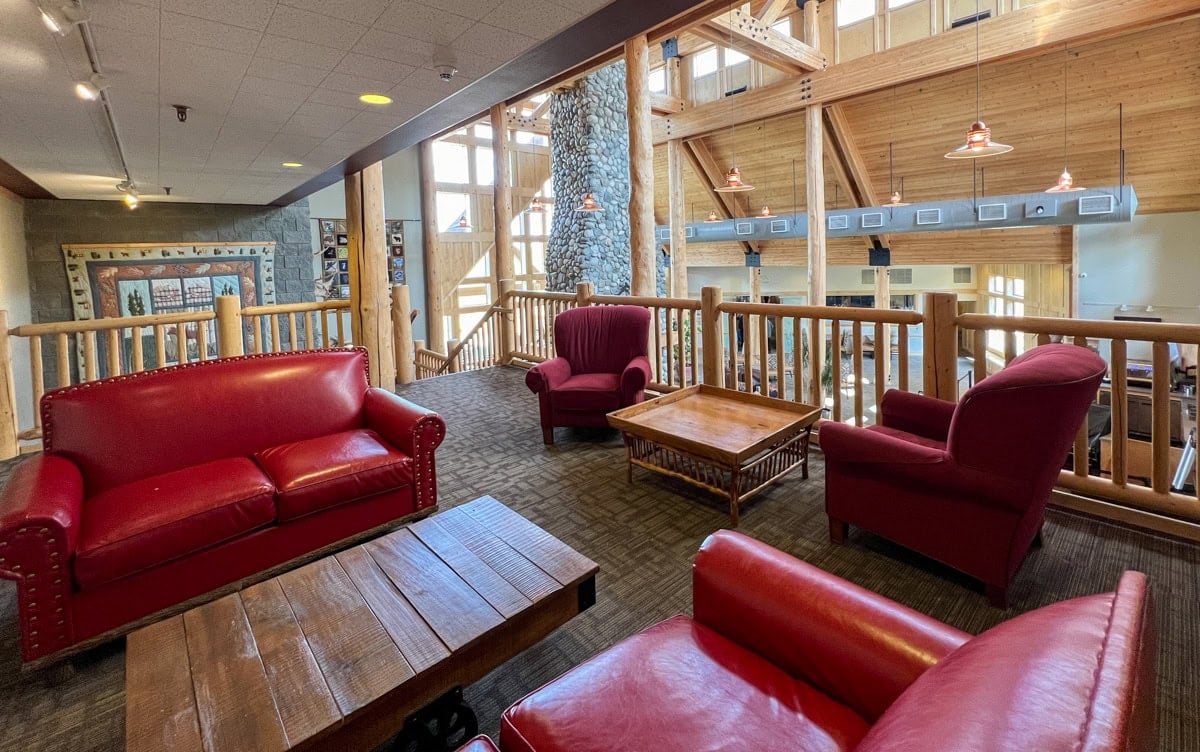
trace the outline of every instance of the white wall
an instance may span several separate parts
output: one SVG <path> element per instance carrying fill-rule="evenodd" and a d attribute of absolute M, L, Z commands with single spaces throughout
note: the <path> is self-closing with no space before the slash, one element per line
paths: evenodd
<path fill-rule="evenodd" d="M 1110 319 L 1115 315 L 1156 316 L 1167 322 L 1200 324 L 1200 212 L 1136 215 L 1132 222 L 1107 225 L 1084 225 L 1077 228 L 1081 276 L 1079 284 L 1081 318 Z M 1118 309 L 1123 305 L 1130 307 L 1124 313 Z M 1145 312 L 1146 306 L 1152 306 L 1155 311 Z"/>
<path fill-rule="evenodd" d="M 414 339 L 427 339 L 426 320 L 425 314 L 428 309 L 425 294 L 423 247 L 421 216 L 419 171 L 419 151 L 417 147 L 411 147 L 385 159 L 383 165 L 385 215 L 387 219 L 405 220 L 405 252 L 406 280 L 409 287 L 413 306 L 422 310 L 414 325 Z M 320 277 L 320 234 L 315 218 L 345 218 L 345 191 L 344 182 L 340 181 L 309 196 L 309 211 L 313 221 L 314 273 Z"/>
<path fill-rule="evenodd" d="M 892 284 L 892 294 L 918 294 L 929 291 L 955 291 L 961 300 L 975 300 L 977 283 L 953 284 L 953 266 L 916 265 L 899 267 L 913 269 L 913 283 L 908 285 Z M 698 297 L 700 288 L 709 285 L 721 286 L 723 295 L 747 295 L 749 288 L 749 270 L 744 267 L 688 267 L 689 288 L 692 297 Z M 782 295 L 789 297 L 803 297 L 807 288 L 806 266 L 769 266 L 762 268 L 761 275 L 763 293 Z M 861 272 L 869 266 L 830 266 L 827 270 L 827 290 L 829 295 L 850 294 L 873 294 L 875 285 L 861 283 Z"/>
<path fill-rule="evenodd" d="M 7 310 L 9 327 L 31 323 L 30 286 L 28 271 L 24 200 L 0 187 L 0 310 Z M 30 375 L 28 343 L 24 338 L 14 338 L 11 342 L 13 353 L 13 371 L 17 401 L 18 425 L 22 429 L 33 427 L 32 389 Z"/>

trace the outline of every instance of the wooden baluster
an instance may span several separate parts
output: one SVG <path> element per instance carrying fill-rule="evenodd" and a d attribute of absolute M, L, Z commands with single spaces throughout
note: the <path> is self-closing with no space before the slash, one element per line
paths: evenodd
<path fill-rule="evenodd" d="M 853 321 L 852 326 L 852 358 L 854 374 L 854 411 L 855 425 L 861 427 L 864 421 L 864 400 L 863 391 L 864 371 L 862 325 L 862 321 Z"/>
<path fill-rule="evenodd" d="M 261 354 L 263 351 L 263 338 L 262 315 L 256 315 L 252 317 L 253 341 L 251 351 L 254 354 Z"/>
<path fill-rule="evenodd" d="M 1037 336 L 1037 345 L 1042 346 L 1051 343 L 1051 338 L 1049 334 L 1043 333 L 1039 333 Z"/>
<path fill-rule="evenodd" d="M 689 323 L 688 338 L 684 345 L 690 350 L 691 380 L 685 378 L 682 385 L 687 386 L 701 382 L 700 373 L 698 367 L 698 354 L 700 350 L 699 340 L 700 334 L 697 329 L 696 322 L 696 313 L 695 309 L 690 309 L 688 313 L 689 317 Z"/>
<path fill-rule="evenodd" d="M 131 328 L 131 371 L 135 373 L 143 372 L 144 368 L 144 357 L 142 335 L 142 326 L 135 326 Z"/>
<path fill-rule="evenodd" d="M 665 370 L 666 379 L 659 379 L 665 384 L 669 386 L 675 386 L 675 369 L 673 348 L 675 339 L 673 329 L 672 312 L 672 308 L 664 308 L 665 320 L 665 336 L 666 344 L 665 359 L 666 363 Z"/>
<path fill-rule="evenodd" d="M 331 314 L 338 315 L 336 311 L 326 309 L 321 311 L 318 315 L 320 326 L 320 337 L 321 347 L 326 348 L 331 347 L 331 343 L 332 321 Z"/>
<path fill-rule="evenodd" d="M 156 354 L 156 368 L 161 368 L 165 366 L 167 362 L 166 353 L 166 342 L 165 325 L 154 325 L 154 331 Z"/>
<path fill-rule="evenodd" d="M 314 319 L 313 312 L 307 310 L 304 315 L 304 349 L 316 349 L 319 345 L 315 337 Z"/>
<path fill-rule="evenodd" d="M 1017 356 L 1016 345 L 1016 333 L 1013 331 L 1004 331 L 1004 352 L 1005 364 L 1006 366 Z"/>
<path fill-rule="evenodd" d="M 208 360 L 208 329 L 206 321 L 201 320 L 196 322 L 197 346 L 198 354 L 197 352 L 198 360 L 202 362 Z"/>
<path fill-rule="evenodd" d="M 297 320 L 295 313 L 287 313 L 288 319 L 289 347 L 290 351 L 296 351 L 302 348 L 299 347 Z"/>
<path fill-rule="evenodd" d="M 107 366 L 107 377 L 120 376 L 122 371 L 121 364 L 120 337 L 120 331 L 117 329 L 109 329 L 106 334 Z"/>
<path fill-rule="evenodd" d="M 727 384 L 728 388 L 735 390 L 739 390 L 736 330 L 737 314 L 730 313 L 728 316 L 728 337 L 729 359 L 729 379 Z"/>
<path fill-rule="evenodd" d="M 792 319 L 793 341 L 792 360 L 793 390 L 792 401 L 803 402 L 803 386 L 803 347 L 801 319 L 797 317 Z"/>
<path fill-rule="evenodd" d="M 778 399 L 787 399 L 786 393 L 785 366 L 786 355 L 784 338 L 783 321 L 779 315 L 774 317 L 774 321 L 776 360 L 776 381 L 777 385 L 776 390 Z"/>
<path fill-rule="evenodd" d="M 344 329 L 345 326 L 344 321 L 343 309 L 335 309 L 335 327 L 338 346 L 343 347 L 347 346 Z"/>
<path fill-rule="evenodd" d="M 84 381 L 93 381 L 97 379 L 96 346 L 96 331 L 88 331 L 83 334 L 84 368 L 85 368 Z"/>
<path fill-rule="evenodd" d="M 909 391 L 909 351 L 908 328 L 906 324 L 902 324 L 897 326 L 898 352 L 897 367 L 898 375 L 897 386 L 902 391 Z"/>
<path fill-rule="evenodd" d="M 1155 492 L 1164 493 L 1168 491 L 1171 477 L 1170 458 L 1170 366 L 1169 343 L 1162 341 L 1154 341 L 1152 347 L 1153 376 L 1152 381 L 1152 435 L 1151 439 L 1152 467 L 1152 487 Z"/>
<path fill-rule="evenodd" d="M 872 422 L 878 424 L 881 420 L 881 408 L 886 388 L 886 367 L 890 360 L 890 337 L 887 325 L 876 321 L 874 328 L 875 345 L 874 349 L 875 383 L 875 396 L 876 416 Z"/>
<path fill-rule="evenodd" d="M 269 315 L 271 338 L 270 352 L 281 352 L 279 316 L 272 314 Z"/>
<path fill-rule="evenodd" d="M 1075 336 L 1073 339 L 1073 344 L 1076 346 L 1086 348 L 1088 347 L 1088 342 L 1086 337 L 1082 336 Z"/>
<path fill-rule="evenodd" d="M 70 362 L 70 356 L 71 348 L 68 334 L 64 333 L 58 333 L 56 340 L 56 348 L 57 366 L 59 382 L 59 387 L 65 387 L 71 385 Z"/>
<path fill-rule="evenodd" d="M 979 383 L 987 377 L 987 331 L 983 329 L 976 329 L 973 334 L 974 366 L 974 383 Z"/>
<path fill-rule="evenodd" d="M 658 307 L 652 307 L 650 310 L 652 318 L 654 349 L 651 359 L 651 371 L 654 382 L 661 383 L 668 383 L 669 379 L 664 379 L 661 372 L 662 344 L 662 309 Z"/>
<path fill-rule="evenodd" d="M 183 322 L 175 325 L 177 345 L 177 359 L 178 363 L 183 364 L 189 362 L 189 357 L 186 330 L 186 326 Z"/>
<path fill-rule="evenodd" d="M 823 340 L 823 321 L 812 317 L 809 321 L 809 372 L 811 405 L 819 409 L 823 408 L 823 387 L 821 377 L 823 365 L 820 355 L 821 349 L 818 345 L 819 340 Z"/>
<path fill-rule="evenodd" d="M 770 395 L 769 383 L 768 360 L 768 347 L 767 336 L 766 315 L 758 314 L 758 323 L 759 389 L 760 394 L 766 396 Z"/>
<path fill-rule="evenodd" d="M 1127 483 L 1128 411 L 1127 375 L 1127 342 L 1122 339 L 1113 339 L 1111 345 L 1111 395 L 1110 402 L 1112 429 L 1111 434 L 1112 466 L 1111 475 L 1113 483 L 1123 488 Z"/>
<path fill-rule="evenodd" d="M 44 381 L 41 336 L 33 336 L 29 338 L 31 381 L 33 392 L 33 417 L 35 429 L 41 429 L 41 418 L 40 402 L 44 391 Z"/>
<path fill-rule="evenodd" d="M 832 387 L 832 397 L 833 401 L 832 416 L 834 420 L 841 421 L 841 403 L 842 389 L 844 384 L 841 374 L 841 336 L 840 321 L 833 318 L 830 322 L 831 335 L 830 340 Z"/>
<path fill-rule="evenodd" d="M 1085 416 L 1075 438 L 1073 452 L 1073 468 L 1075 476 L 1084 477 L 1088 475 L 1090 462 L 1088 442 L 1089 434 L 1089 422 L 1087 416 Z M 1073 340 L 1074 345 L 1087 348 L 1087 337 L 1076 336 Z M 1047 344 L 1050 336 L 1046 335 Z M 1039 345 L 1042 339 L 1039 335 Z"/>

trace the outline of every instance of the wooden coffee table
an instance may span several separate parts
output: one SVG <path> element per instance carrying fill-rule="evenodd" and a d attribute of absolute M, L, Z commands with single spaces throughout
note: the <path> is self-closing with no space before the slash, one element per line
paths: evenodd
<path fill-rule="evenodd" d="M 610 425 L 623 431 L 627 450 L 627 478 L 631 483 L 633 465 L 688 482 L 729 499 L 731 526 L 738 526 L 740 505 L 775 480 L 799 466 L 807 479 L 810 432 L 822 413 L 819 407 L 706 385 L 696 385 L 608 414 Z"/>
<path fill-rule="evenodd" d="M 298 749 L 370 750 L 397 734 L 406 717 L 455 687 L 469 684 L 548 635 L 594 602 L 597 565 L 491 497 L 483 497 L 129 634 L 126 661 L 126 749 L 182 752 L 228 750 L 267 752 Z"/>

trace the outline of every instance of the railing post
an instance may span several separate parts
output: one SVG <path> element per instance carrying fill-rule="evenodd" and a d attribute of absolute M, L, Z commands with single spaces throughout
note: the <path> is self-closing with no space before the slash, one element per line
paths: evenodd
<path fill-rule="evenodd" d="M 511 279 L 501 279 L 499 285 L 500 294 L 497 302 L 502 310 L 498 312 L 500 319 L 500 339 L 501 349 L 498 360 L 502 365 L 511 363 L 516 346 L 515 319 L 515 310 L 513 309 L 512 294 L 515 290 L 515 281 Z"/>
<path fill-rule="evenodd" d="M 701 295 L 701 344 L 703 384 L 720 387 L 724 387 L 724 373 L 722 351 L 721 325 L 719 307 L 722 301 L 720 286 L 704 286 Z M 693 333 L 693 347 L 695 347 L 695 333 Z"/>
<path fill-rule="evenodd" d="M 585 307 L 591 305 L 590 300 L 595 293 L 593 283 L 589 282 L 578 282 L 576 291 L 577 297 L 576 307 Z"/>
<path fill-rule="evenodd" d="M 222 358 L 239 356 L 244 354 L 244 347 L 242 333 L 241 301 L 239 297 L 234 295 L 219 295 L 216 300 L 217 333 L 218 355 Z"/>
<path fill-rule="evenodd" d="M 459 372 L 459 353 L 454 352 L 460 341 L 456 339 L 451 339 L 447 341 L 447 354 L 449 357 L 446 373 L 455 373 Z"/>
<path fill-rule="evenodd" d="M 13 369 L 13 359 L 10 344 L 7 310 L 0 310 L 0 459 L 8 459 L 16 456 L 19 452 L 15 384 Z M 35 404 L 34 411 L 39 408 Z"/>
<path fill-rule="evenodd" d="M 397 382 L 401 384 L 409 384 L 415 381 L 415 353 L 413 347 L 410 291 L 408 285 L 396 284 L 391 287 L 391 292 L 394 348 Z"/>
<path fill-rule="evenodd" d="M 923 354 L 923 391 L 925 395 L 951 401 L 957 400 L 957 297 L 955 293 L 924 293 Z"/>

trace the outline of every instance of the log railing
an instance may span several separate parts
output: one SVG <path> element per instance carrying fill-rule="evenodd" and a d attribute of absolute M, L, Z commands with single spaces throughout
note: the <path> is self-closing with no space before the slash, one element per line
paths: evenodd
<path fill-rule="evenodd" d="M 513 348 L 511 358 L 537 363 L 554 357 L 553 324 L 555 317 L 561 312 L 580 305 L 578 294 L 527 290 L 511 290 L 501 304 L 512 310 Z"/>
<path fill-rule="evenodd" d="M 415 376 L 417 380 L 433 377 L 444 372 L 455 372 L 450 366 L 451 362 L 446 355 L 427 349 L 423 340 L 417 340 L 414 344 L 414 354 Z M 448 344 L 454 342 L 451 340 Z"/>
<path fill-rule="evenodd" d="M 350 308 L 349 300 L 330 300 L 324 301 L 264 306 L 253 306 L 242 308 L 240 314 L 247 334 L 246 341 L 248 351 L 252 353 L 275 352 L 345 346 L 351 344 L 351 332 L 345 314 Z"/>

